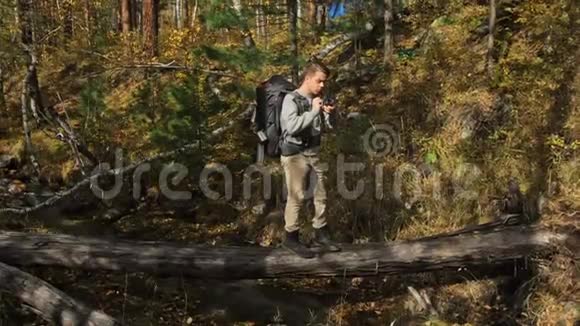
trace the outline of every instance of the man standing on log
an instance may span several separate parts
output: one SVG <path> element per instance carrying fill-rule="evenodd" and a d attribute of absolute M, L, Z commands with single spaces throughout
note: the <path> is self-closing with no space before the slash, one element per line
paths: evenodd
<path fill-rule="evenodd" d="M 324 250 L 333 252 L 340 251 L 340 247 L 332 241 L 326 219 L 325 214 L 326 209 L 325 170 L 319 160 L 319 155 L 321 140 L 321 132 L 323 128 L 332 128 L 331 119 L 331 114 L 334 110 L 334 106 L 325 104 L 320 96 L 324 89 L 326 81 L 330 74 L 329 69 L 319 62 L 310 62 L 305 67 L 301 77 L 301 83 L 298 89 L 286 95 L 283 101 L 280 120 L 282 134 L 281 153 L 281 164 L 284 170 L 288 193 L 284 216 L 286 236 L 283 246 L 291 251 L 304 258 L 313 258 L 314 254 L 311 250 L 299 241 L 299 226 L 298 222 L 299 212 L 305 201 L 306 194 L 305 185 L 312 170 L 316 175 L 316 181 L 314 185 L 314 198 L 315 213 L 312 222 L 315 230 L 314 245 L 319 246 Z"/>

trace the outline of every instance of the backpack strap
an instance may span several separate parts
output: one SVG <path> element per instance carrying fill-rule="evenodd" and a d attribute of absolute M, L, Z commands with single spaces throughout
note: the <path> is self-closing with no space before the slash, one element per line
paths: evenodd
<path fill-rule="evenodd" d="M 307 99 L 306 98 L 295 91 L 291 92 L 290 94 L 294 97 L 292 98 L 298 109 L 298 115 L 302 115 L 306 110 L 306 108 L 309 104 Z"/>
<path fill-rule="evenodd" d="M 309 104 L 308 99 L 297 92 L 293 90 L 292 94 L 294 103 L 297 105 L 298 114 L 299 116 L 305 113 Z M 301 132 L 299 136 L 303 141 L 306 148 L 310 146 L 312 138 L 311 133 L 312 133 L 311 128 L 313 127 L 308 127 Z"/>

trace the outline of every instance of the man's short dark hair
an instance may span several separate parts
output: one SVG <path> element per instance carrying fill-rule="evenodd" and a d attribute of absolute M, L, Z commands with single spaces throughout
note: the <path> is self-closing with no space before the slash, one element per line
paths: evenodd
<path fill-rule="evenodd" d="M 330 75 L 330 69 L 321 62 L 319 61 L 309 61 L 305 66 L 302 72 L 302 74 L 300 80 L 300 84 L 302 84 L 307 76 L 313 74 L 317 72 L 321 72 L 325 74 L 328 78 Z"/>

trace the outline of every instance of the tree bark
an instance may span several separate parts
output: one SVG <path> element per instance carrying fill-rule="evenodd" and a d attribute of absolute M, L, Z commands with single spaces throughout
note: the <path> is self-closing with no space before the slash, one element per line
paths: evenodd
<path fill-rule="evenodd" d="M 539 227 L 522 226 L 494 227 L 487 229 L 481 228 L 477 230 L 408 241 L 396 241 L 384 244 L 344 245 L 341 253 L 324 253 L 314 259 L 304 259 L 283 249 L 256 247 L 218 247 L 149 241 L 110 240 L 78 237 L 53 234 L 32 234 L 13 232 L 0 233 L 0 261 L 10 264 L 24 266 L 38 265 L 90 270 L 106 270 L 120 272 L 143 272 L 170 275 L 183 275 L 199 278 L 232 279 L 283 278 L 357 276 L 422 272 L 446 269 L 456 270 L 460 267 L 482 265 L 486 266 L 508 262 L 534 254 L 547 254 L 565 242 L 579 243 L 579 234 L 561 234 Z"/>
<path fill-rule="evenodd" d="M 149 57 L 153 57 L 158 55 L 158 32 L 159 26 L 158 22 L 159 0 L 143 0 L 143 38 L 144 50 Z"/>
<path fill-rule="evenodd" d="M 25 155 L 32 166 L 36 174 L 39 175 L 40 173 L 40 167 L 38 162 L 34 153 L 35 151 L 32 142 L 31 137 L 31 133 L 29 125 L 28 116 L 28 106 L 30 95 L 28 84 L 28 78 L 29 80 L 28 73 L 24 81 L 21 96 L 21 111 L 23 130 L 25 142 Z"/>
<path fill-rule="evenodd" d="M 116 320 L 100 311 L 94 310 L 75 300 L 56 288 L 46 282 L 16 268 L 4 264 L 0 262 L 0 289 L 5 291 L 14 295 L 20 300 L 31 307 L 33 311 L 39 315 L 45 320 L 59 325 L 84 326 L 91 325 L 98 326 L 121 325 Z"/>
<path fill-rule="evenodd" d="M 131 16 L 132 9 L 131 8 L 131 0 L 121 0 L 121 10 L 122 28 L 122 32 L 125 33 L 129 33 L 133 28 Z"/>
<path fill-rule="evenodd" d="M 247 23 L 242 23 L 243 25 L 241 29 L 243 38 L 244 38 L 244 45 L 248 48 L 254 48 L 255 46 L 255 42 L 252 35 L 251 31 L 248 26 Z M 242 7 L 241 0 L 233 0 L 234 8 L 237 14 L 241 21 L 245 21 L 244 17 L 242 17 Z"/>
<path fill-rule="evenodd" d="M 178 29 L 182 29 L 184 26 L 184 0 L 176 0 L 176 26 Z"/>
<path fill-rule="evenodd" d="M 4 89 L 4 71 L 2 67 L 0 67 L 0 113 L 1 111 L 0 116 L 8 116 L 7 111 L 5 98 Z"/>
<path fill-rule="evenodd" d="M 40 167 L 35 155 L 35 151 L 31 139 L 31 131 L 28 111 L 32 110 L 34 118 L 38 122 L 39 118 L 35 107 L 35 103 L 32 99 L 30 86 L 31 78 L 36 76 L 35 64 L 36 64 L 33 52 L 34 39 L 32 15 L 33 4 L 31 0 L 19 0 L 18 5 L 21 35 L 21 40 L 27 52 L 29 64 L 27 67 L 27 73 L 23 82 L 21 96 L 21 111 L 22 123 L 25 145 L 25 155 L 32 166 L 36 174 L 40 175 Z"/>
<path fill-rule="evenodd" d="M 320 5 L 317 5 L 317 21 L 318 25 L 317 28 L 318 36 L 322 34 L 326 29 L 327 19 L 327 9 L 326 5 L 322 4 L 323 5 L 318 4 Z"/>
<path fill-rule="evenodd" d="M 299 67 L 298 64 L 298 44 L 297 13 L 297 0 L 288 0 L 288 11 L 289 19 L 290 27 L 289 25 L 290 35 L 290 50 L 292 58 L 292 80 L 294 84 L 298 84 Z"/>
<path fill-rule="evenodd" d="M 314 0 L 307 0 L 307 10 L 308 22 L 311 28 L 315 26 L 316 22 L 316 17 L 317 19 L 316 12 L 316 1 Z"/>
<path fill-rule="evenodd" d="M 303 8 L 302 7 L 301 0 L 296 0 L 296 7 L 297 24 L 297 28 L 300 29 L 302 28 Z"/>
<path fill-rule="evenodd" d="M 64 1 L 62 4 L 64 13 L 63 14 L 63 33 L 66 41 L 70 41 L 73 36 L 74 31 L 73 14 L 73 6 L 72 2 Z"/>
<path fill-rule="evenodd" d="M 137 0 L 130 0 L 130 8 L 131 22 L 132 30 L 140 30 L 139 25 L 140 27 L 139 20 L 139 12 L 140 12 L 139 8 L 139 4 Z"/>
<path fill-rule="evenodd" d="M 393 5 L 392 0 L 384 0 L 384 23 L 385 27 L 384 38 L 384 65 L 388 66 L 392 63 L 393 47 L 393 28 L 392 24 L 393 20 Z"/>
<path fill-rule="evenodd" d="M 268 27 L 269 19 L 267 14 L 265 13 L 264 8 L 264 0 L 260 0 L 261 8 L 260 6 L 262 20 L 261 25 L 262 30 L 261 32 L 265 48 L 268 49 L 269 47 L 269 31 Z"/>
<path fill-rule="evenodd" d="M 85 16 L 85 24 L 87 31 L 87 36 L 86 38 L 88 46 L 90 47 L 92 46 L 93 32 L 93 23 L 97 21 L 93 18 L 94 13 L 92 12 L 94 11 L 91 5 L 91 0 L 85 0 L 84 2 Z"/>
<path fill-rule="evenodd" d="M 190 21 L 190 26 L 192 38 L 196 37 L 195 36 L 196 20 L 197 16 L 198 4 L 198 0 L 194 0 L 194 4 L 192 9 Z"/>
<path fill-rule="evenodd" d="M 183 3 L 184 8 L 183 9 L 183 13 L 184 15 L 183 20 L 184 18 L 183 24 L 183 28 L 188 28 L 190 25 L 191 20 L 190 11 L 191 3 L 190 5 L 190 0 L 184 0 Z"/>
<path fill-rule="evenodd" d="M 117 32 L 121 30 L 120 25 L 120 11 L 119 7 L 115 6 L 113 6 L 111 10 L 110 18 L 111 16 L 110 26 L 113 31 Z"/>
<path fill-rule="evenodd" d="M 23 44 L 27 45 L 31 45 L 34 41 L 32 17 L 32 12 L 31 14 L 32 6 L 32 0 L 18 0 L 18 21 L 20 25 L 21 36 L 21 40 Z"/>
<path fill-rule="evenodd" d="M 37 125 L 40 125 L 40 118 L 39 113 L 44 107 L 42 100 L 38 78 L 37 70 L 36 68 L 38 63 L 36 55 L 33 49 L 29 47 L 28 54 L 28 58 L 29 62 L 27 67 L 28 71 L 27 76 L 25 82 L 28 88 L 28 98 L 30 102 L 30 106 L 29 108 L 35 120 Z"/>
<path fill-rule="evenodd" d="M 318 43 L 318 28 L 317 21 L 318 11 L 318 7 L 316 3 L 316 0 L 309 0 L 308 3 L 308 19 L 309 27 L 312 31 L 315 39 L 315 43 Z"/>
<path fill-rule="evenodd" d="M 23 101 L 25 97 L 30 103 L 29 109 L 39 126 L 41 118 L 48 123 L 55 135 L 61 134 L 60 140 L 68 143 L 71 148 L 77 162 L 81 167 L 85 166 L 79 154 L 83 154 L 93 164 L 97 164 L 97 159 L 89 150 L 84 143 L 76 134 L 67 121 L 64 121 L 52 108 L 48 107 L 43 103 L 41 91 L 36 67 L 38 63 L 36 55 L 32 49 L 28 49 L 29 62 L 27 75 L 25 81 L 26 93 L 23 93 Z M 27 115 L 23 112 L 23 126 L 29 130 Z M 23 104 L 23 111 L 25 108 Z M 33 165 L 35 164 L 33 160 Z"/>
<path fill-rule="evenodd" d="M 490 0 L 489 24 L 489 31 L 487 49 L 487 68 L 489 77 L 492 78 L 493 76 L 494 60 L 493 62 L 494 39 L 495 30 L 496 26 L 496 0 Z"/>
<path fill-rule="evenodd" d="M 256 31 L 256 35 L 258 39 L 263 39 L 262 27 L 263 25 L 263 9 L 262 0 L 258 0 L 256 4 L 255 5 L 255 13 Z"/>

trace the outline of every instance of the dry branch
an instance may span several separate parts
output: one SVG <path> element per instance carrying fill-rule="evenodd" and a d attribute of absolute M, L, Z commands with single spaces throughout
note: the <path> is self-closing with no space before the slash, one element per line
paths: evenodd
<path fill-rule="evenodd" d="M 122 65 L 121 68 L 144 69 L 172 70 L 191 71 L 197 71 L 219 76 L 232 78 L 237 79 L 241 77 L 219 71 L 200 68 L 182 65 L 176 64 L 173 61 L 169 63 L 158 63 L 140 64 Z"/>
<path fill-rule="evenodd" d="M 48 283 L 16 268 L 7 265 L 0 262 L 0 290 L 5 291 L 14 295 L 44 319 L 59 325 L 84 326 L 92 325 L 97 326 L 105 326 L 120 325 L 116 320 L 102 312 L 94 310 L 77 301 Z"/>

